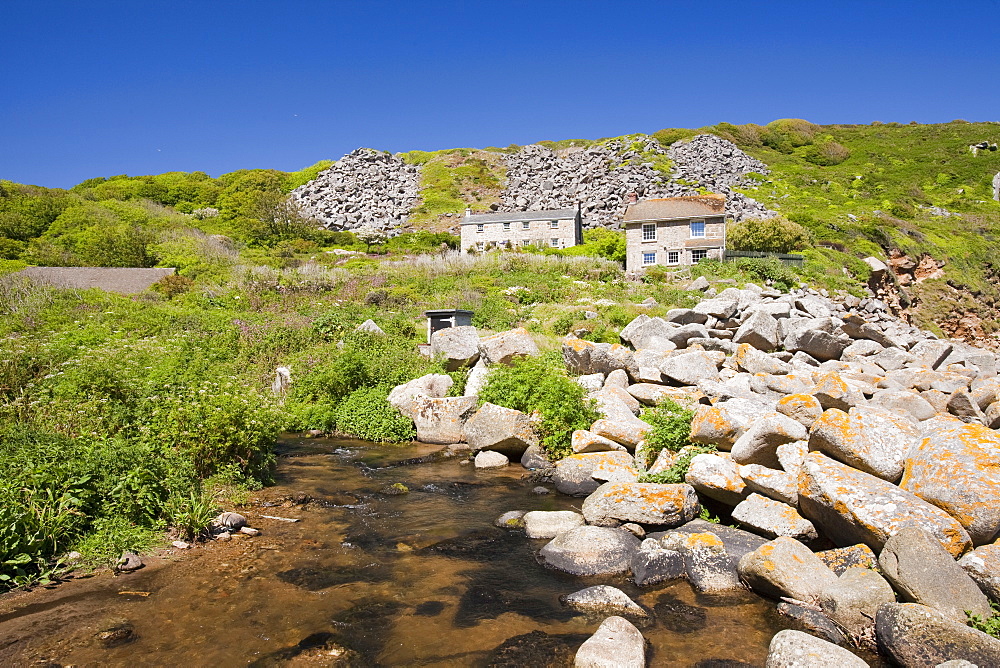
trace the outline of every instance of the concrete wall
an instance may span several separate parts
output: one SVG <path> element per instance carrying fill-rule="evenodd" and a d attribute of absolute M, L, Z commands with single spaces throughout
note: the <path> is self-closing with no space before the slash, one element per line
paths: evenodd
<path fill-rule="evenodd" d="M 642 241 L 642 223 L 626 223 L 627 252 L 626 257 L 626 270 L 633 271 L 643 268 L 642 259 L 643 253 L 656 252 L 656 265 L 671 266 L 688 266 L 692 265 L 692 250 L 704 249 L 708 251 L 708 258 L 721 260 L 725 239 L 725 219 L 721 217 L 694 218 L 705 221 L 705 238 L 692 238 L 690 234 L 690 219 L 656 222 L 656 239 L 649 241 Z M 668 264 L 668 251 L 679 251 L 679 256 L 677 265 Z"/>
<path fill-rule="evenodd" d="M 483 231 L 479 232 L 475 223 L 461 225 L 461 247 L 464 252 L 468 252 L 470 248 L 482 243 L 484 247 L 491 242 L 495 246 L 503 242 L 509 242 L 515 246 L 522 246 L 524 241 L 537 245 L 564 248 L 576 245 L 575 222 L 573 218 L 558 220 L 558 228 L 551 228 L 551 220 L 529 220 L 529 229 L 523 229 L 522 221 L 512 221 L 508 230 L 504 230 L 504 224 L 500 222 L 488 222 L 483 224 Z M 553 238 L 557 239 L 556 246 L 552 246 L 551 242 Z"/>

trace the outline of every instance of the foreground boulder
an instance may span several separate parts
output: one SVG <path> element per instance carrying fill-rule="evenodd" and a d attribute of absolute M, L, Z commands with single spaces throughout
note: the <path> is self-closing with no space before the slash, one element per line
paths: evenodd
<path fill-rule="evenodd" d="M 670 527 L 681 525 L 695 518 L 701 508 L 694 488 L 686 484 L 631 483 L 609 482 L 602 485 L 584 500 L 582 511 L 587 523 L 600 526 L 615 526 L 622 521 Z"/>
<path fill-rule="evenodd" d="M 416 395 L 411 402 L 418 441 L 426 443 L 441 444 L 458 443 L 462 441 L 465 423 L 474 412 L 477 402 L 477 397 L 471 396 L 434 398 L 421 395 Z"/>
<path fill-rule="evenodd" d="M 683 556 L 677 551 L 664 549 L 658 540 L 648 538 L 641 543 L 640 549 L 633 554 L 630 563 L 633 582 L 640 587 L 685 577 L 685 564 Z"/>
<path fill-rule="evenodd" d="M 850 545 L 861 542 L 879 552 L 888 538 L 907 526 L 916 526 L 930 533 L 955 558 L 971 548 L 971 540 L 961 524 L 941 509 L 886 481 L 833 460 L 818 452 L 811 452 L 805 457 L 799 476 L 799 508 L 803 515 L 814 523 L 824 535 L 839 545 Z"/>
<path fill-rule="evenodd" d="M 879 647 L 903 668 L 933 666 L 955 660 L 964 660 L 981 667 L 995 666 L 1000 655 L 1000 641 L 982 632 L 950 619 L 934 609 L 915 603 L 885 603 L 879 607 L 876 617 L 876 629 Z"/>
<path fill-rule="evenodd" d="M 993 544 L 977 548 L 960 559 L 959 564 L 977 584 L 982 592 L 988 596 L 993 602 L 1000 604 L 1000 544 Z"/>
<path fill-rule="evenodd" d="M 430 338 L 431 353 L 432 357 L 442 359 L 448 371 L 455 371 L 466 366 L 472 366 L 478 361 L 480 354 L 479 348 L 480 340 L 477 330 L 474 326 L 446 327 L 433 333 Z"/>
<path fill-rule="evenodd" d="M 1000 434 L 982 425 L 957 423 L 952 426 L 938 429 L 927 435 L 907 460 L 900 486 L 924 500 L 946 511 L 966 528 L 974 543 L 978 545 L 993 542 L 1000 531 Z"/>
<path fill-rule="evenodd" d="M 807 429 L 798 421 L 776 412 L 761 416 L 739 437 L 732 447 L 732 456 L 737 464 L 757 464 L 771 468 L 780 468 L 780 463 L 777 457 L 777 448 L 781 445 L 806 439 L 808 435 Z"/>
<path fill-rule="evenodd" d="M 966 611 L 987 617 L 992 615 L 988 600 L 975 583 L 936 539 L 917 527 L 905 527 L 887 540 L 879 558 L 879 567 L 904 600 L 932 607 L 958 622 L 966 622 Z"/>
<path fill-rule="evenodd" d="M 808 440 L 810 450 L 817 450 L 854 468 L 891 482 L 897 482 L 903 473 L 904 461 L 911 449 L 920 442 L 920 435 L 912 422 L 881 410 L 864 407 L 855 407 L 846 412 L 836 409 L 826 410 L 812 426 Z"/>
<path fill-rule="evenodd" d="M 528 331 L 522 327 L 482 338 L 479 344 L 480 353 L 484 361 L 489 365 L 503 364 L 510 365 L 514 359 L 522 357 L 535 356 L 539 354 L 538 348 Z"/>
<path fill-rule="evenodd" d="M 584 525 L 584 517 L 578 513 L 573 511 L 531 511 L 524 514 L 522 518 L 527 538 L 543 539 L 552 539 L 559 534 Z"/>
<path fill-rule="evenodd" d="M 803 542 L 812 541 L 819 537 L 813 524 L 804 518 L 791 505 L 752 493 L 732 510 L 732 518 L 741 525 L 769 537 L 787 536 Z"/>
<path fill-rule="evenodd" d="M 640 631 L 623 617 L 613 616 L 605 619 L 593 636 L 586 640 L 577 652 L 574 663 L 574 668 L 645 668 L 645 641 Z"/>
<path fill-rule="evenodd" d="M 705 593 L 714 593 L 734 590 L 742 588 L 738 574 L 722 540 L 712 532 L 692 533 L 672 531 L 659 540 L 664 549 L 680 553 L 684 560 L 684 566 L 688 580 L 697 591 Z"/>
<path fill-rule="evenodd" d="M 731 457 L 718 454 L 704 453 L 693 457 L 685 477 L 685 482 L 692 486 L 697 491 L 711 498 L 734 507 L 746 497 L 746 486 L 735 463 Z"/>
<path fill-rule="evenodd" d="M 787 629 L 779 632 L 773 637 L 769 646 L 769 652 L 765 664 L 766 668 L 868 668 L 869 664 L 844 648 L 804 632 Z"/>
<path fill-rule="evenodd" d="M 564 341 L 562 349 L 563 357 L 567 370 L 571 373 L 579 375 L 601 373 L 607 375 L 616 370 L 627 370 L 633 366 L 632 353 L 627 347 L 618 344 L 596 343 L 577 338 L 572 338 Z"/>
<path fill-rule="evenodd" d="M 632 456 L 626 452 L 618 451 L 610 452 L 586 453 L 573 455 L 563 458 L 556 463 L 552 479 L 558 491 L 571 496 L 586 496 L 593 492 L 602 484 L 592 476 L 597 469 L 619 468 L 634 471 L 634 461 Z"/>
<path fill-rule="evenodd" d="M 606 575 L 621 573 L 629 570 L 631 558 L 638 551 L 640 540 L 624 529 L 589 526 L 582 526 L 560 534 L 540 550 L 540 557 L 547 566 L 579 576 Z"/>
<path fill-rule="evenodd" d="M 410 419 L 414 419 L 415 413 L 412 402 L 415 397 L 422 396 L 438 398 L 445 397 L 448 393 L 454 382 L 452 378 L 445 374 L 429 374 L 395 387 L 388 395 L 388 403 Z"/>
<path fill-rule="evenodd" d="M 817 601 L 824 587 L 837 581 L 837 576 L 803 544 L 791 538 L 780 537 L 741 557 L 738 566 L 738 570 L 743 580 L 755 591 L 775 598 L 788 597 L 811 603 Z"/>
<path fill-rule="evenodd" d="M 482 450 L 474 457 L 474 464 L 475 468 L 480 469 L 503 468 L 509 464 L 509 460 L 507 456 L 501 453 L 488 450 Z"/>
<path fill-rule="evenodd" d="M 512 459 L 520 459 L 529 446 L 538 445 L 538 439 L 533 430 L 530 417 L 516 410 L 495 405 L 487 402 L 465 423 L 463 433 L 465 442 L 475 451 L 482 450 L 492 450 L 502 453 Z"/>
<path fill-rule="evenodd" d="M 608 585 L 597 585 L 573 593 L 560 598 L 561 602 L 568 607 L 582 612 L 621 615 L 637 618 L 649 618 L 649 613 L 619 589 Z"/>
<path fill-rule="evenodd" d="M 875 643 L 875 616 L 881 603 L 895 603 L 895 594 L 890 584 L 876 571 L 871 569 L 854 567 L 848 569 L 834 582 L 827 585 L 821 590 L 818 602 L 824 614 L 852 637 L 859 640 L 866 647 L 873 648 Z"/>

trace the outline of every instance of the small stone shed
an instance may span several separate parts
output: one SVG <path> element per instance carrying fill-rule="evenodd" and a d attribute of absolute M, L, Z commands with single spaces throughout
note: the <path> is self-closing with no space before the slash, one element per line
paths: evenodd
<path fill-rule="evenodd" d="M 450 327 L 471 326 L 472 322 L 473 311 L 460 309 L 439 309 L 424 312 L 427 319 L 427 339 L 429 343 L 434 332 Z"/>
<path fill-rule="evenodd" d="M 461 222 L 461 247 L 465 252 L 476 251 L 480 252 L 493 248 L 514 248 L 532 245 L 556 248 L 565 248 L 582 244 L 583 221 L 581 212 L 578 206 L 574 208 L 501 213 L 472 214 L 469 209 Z"/>
<path fill-rule="evenodd" d="M 725 195 L 705 195 L 650 199 L 630 204 L 626 211 L 624 219 L 627 246 L 626 259 L 626 270 L 633 271 L 654 265 L 671 266 L 690 266 L 705 258 L 723 260 L 726 237 Z"/>
<path fill-rule="evenodd" d="M 99 288 L 109 292 L 124 294 L 135 294 L 145 291 L 158 281 L 175 273 L 175 268 L 115 268 L 93 267 L 30 267 L 12 275 L 25 277 L 34 282 L 63 288 L 78 289 Z"/>

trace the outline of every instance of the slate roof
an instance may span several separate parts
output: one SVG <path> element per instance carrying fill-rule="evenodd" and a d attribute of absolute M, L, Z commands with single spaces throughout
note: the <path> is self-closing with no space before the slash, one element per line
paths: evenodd
<path fill-rule="evenodd" d="M 49 284 L 57 287 L 78 289 L 99 288 L 109 292 L 132 294 L 142 292 L 161 279 L 175 273 L 175 268 L 114 268 L 92 267 L 30 267 L 12 275 L 19 275 L 35 282 Z"/>
<path fill-rule="evenodd" d="M 566 209 L 546 210 L 495 213 L 473 214 L 465 216 L 461 222 L 462 225 L 502 222 L 515 222 L 545 220 L 559 220 L 574 219 L 577 213 L 577 209 L 571 208 Z"/>
<path fill-rule="evenodd" d="M 625 213 L 624 222 L 656 221 L 688 218 L 711 217 L 723 216 L 725 212 L 725 196 L 716 194 L 708 195 L 689 196 L 653 199 L 646 200 L 629 205 Z"/>

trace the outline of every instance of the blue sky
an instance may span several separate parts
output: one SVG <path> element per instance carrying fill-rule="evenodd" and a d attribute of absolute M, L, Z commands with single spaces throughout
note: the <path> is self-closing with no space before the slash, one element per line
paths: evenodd
<path fill-rule="evenodd" d="M 1000 121 L 1000 0 L 973 2 L 695 2 L 495 0 L 436 2 L 248 0 L 3 1 L 0 25 L 0 179 L 64 188 L 94 176 L 202 170 L 214 175 L 242 168 L 298 169 L 364 145 L 391 151 L 532 143 L 537 140 L 608 136 L 673 127 L 698 127 L 723 121 L 763 123 L 792 116 L 820 123 L 988 121 Z"/>

